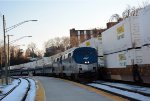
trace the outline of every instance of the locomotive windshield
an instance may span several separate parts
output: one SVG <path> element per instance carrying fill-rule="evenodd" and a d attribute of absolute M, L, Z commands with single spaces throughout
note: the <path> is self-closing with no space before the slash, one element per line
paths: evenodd
<path fill-rule="evenodd" d="M 97 54 L 96 49 L 88 47 L 83 47 L 75 49 L 73 53 L 73 57 L 75 61 L 76 62 L 80 64 L 90 64 L 98 62 L 97 61 Z"/>

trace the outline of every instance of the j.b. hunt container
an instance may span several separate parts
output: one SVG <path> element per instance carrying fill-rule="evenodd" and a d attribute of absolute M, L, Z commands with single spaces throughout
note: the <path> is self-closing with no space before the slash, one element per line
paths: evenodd
<path fill-rule="evenodd" d="M 137 47 L 141 47 L 141 38 L 139 28 L 139 20 L 137 16 L 132 16 L 128 18 L 127 18 L 121 22 L 108 29 L 102 33 L 102 39 L 104 54 L 109 54 L 115 52 L 126 50 L 135 47 L 133 48 Z"/>
<path fill-rule="evenodd" d="M 138 49 L 131 49 L 119 52 L 115 52 L 110 54 L 104 55 L 105 66 L 108 68 L 124 68 L 128 65 L 139 64 L 143 64 L 143 56 L 142 49 L 140 48 Z"/>
<path fill-rule="evenodd" d="M 150 44 L 150 5 L 146 7 L 140 11 L 139 16 L 139 21 L 140 25 L 139 23 L 140 27 L 139 25 L 140 28 L 140 31 L 142 39 L 142 45 Z"/>
<path fill-rule="evenodd" d="M 149 69 L 150 65 L 150 46 L 143 46 L 143 47 L 135 49 L 131 49 L 115 53 L 115 52 L 110 54 L 104 55 L 105 66 L 107 67 L 107 71 L 109 74 L 111 78 L 111 79 L 127 81 L 133 81 L 133 64 L 138 64 L 139 68 L 139 73 L 144 83 L 150 83 L 150 67 Z"/>

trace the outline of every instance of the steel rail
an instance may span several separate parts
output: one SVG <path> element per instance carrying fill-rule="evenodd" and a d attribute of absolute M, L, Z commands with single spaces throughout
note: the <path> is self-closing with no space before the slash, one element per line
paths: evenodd
<path fill-rule="evenodd" d="M 14 91 L 21 83 L 21 82 L 20 78 L 19 81 L 18 85 L 15 86 L 9 91 L 5 94 L 4 93 L 1 99 L 0 97 L 0 101 L 7 97 L 10 93 Z M 16 78 L 15 77 L 15 79 L 16 79 Z"/>

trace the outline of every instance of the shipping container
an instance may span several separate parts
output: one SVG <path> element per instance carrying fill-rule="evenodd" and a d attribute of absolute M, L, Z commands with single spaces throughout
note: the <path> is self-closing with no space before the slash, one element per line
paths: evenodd
<path fill-rule="evenodd" d="M 143 56 L 142 49 L 140 48 L 138 49 L 133 49 L 119 52 L 107 55 L 104 55 L 105 66 L 108 68 L 124 68 L 128 66 L 130 66 L 134 64 L 143 64 Z"/>
<path fill-rule="evenodd" d="M 139 27 L 139 20 L 137 16 L 132 16 L 130 17 L 125 19 L 121 22 L 117 24 L 103 32 L 102 33 L 102 42 L 103 46 L 104 54 L 109 54 L 115 52 L 117 52 L 125 50 L 130 49 L 130 48 L 141 47 L 141 41 Z"/>
<path fill-rule="evenodd" d="M 102 44 L 102 40 L 101 37 L 97 37 L 99 38 L 92 38 L 80 44 L 79 47 L 91 47 L 96 49 L 98 53 L 98 56 L 103 56 Z"/>
<path fill-rule="evenodd" d="M 98 38 L 92 38 L 80 44 L 79 47 L 91 47 L 96 49 L 98 54 L 98 66 L 101 67 L 99 66 L 104 66 L 103 53 L 102 42 L 102 38 L 100 37 L 96 37 Z"/>
<path fill-rule="evenodd" d="M 150 45 L 146 45 L 148 46 L 144 46 L 142 47 L 143 59 L 143 64 L 150 64 Z"/>
<path fill-rule="evenodd" d="M 145 46 L 140 48 L 128 50 L 107 55 L 105 55 L 105 64 L 107 71 L 108 76 L 109 74 L 110 79 L 126 81 L 134 81 L 133 77 L 138 77 L 132 74 L 135 73 L 135 69 L 134 71 L 133 66 L 134 64 L 138 64 L 138 67 L 136 72 L 138 71 L 139 74 L 138 74 L 144 83 L 150 83 L 150 67 L 149 69 L 150 65 L 150 46 Z M 139 77 L 138 79 L 140 80 Z"/>
<path fill-rule="evenodd" d="M 140 30 L 141 35 L 142 39 L 142 45 L 149 44 L 150 44 L 150 5 L 146 7 L 140 11 L 139 16 Z"/>

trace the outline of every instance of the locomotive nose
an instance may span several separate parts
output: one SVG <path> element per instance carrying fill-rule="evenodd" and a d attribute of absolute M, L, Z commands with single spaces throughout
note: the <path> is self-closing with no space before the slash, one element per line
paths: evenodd
<path fill-rule="evenodd" d="M 91 71 L 91 66 L 89 65 L 85 65 L 81 64 L 79 65 L 78 66 L 78 70 L 81 72 L 86 72 Z"/>

